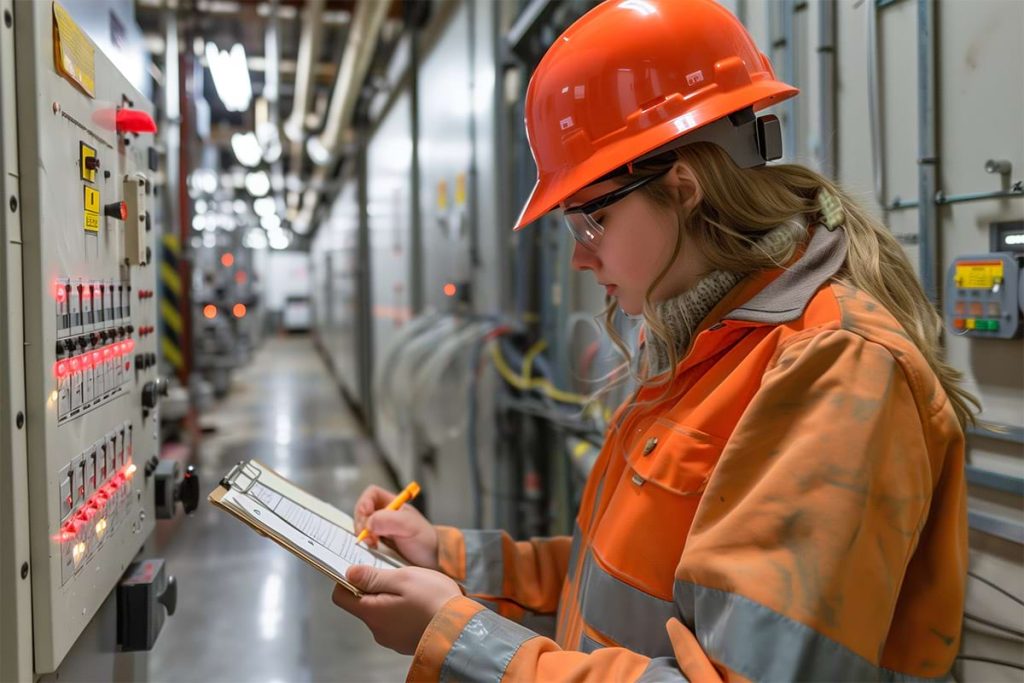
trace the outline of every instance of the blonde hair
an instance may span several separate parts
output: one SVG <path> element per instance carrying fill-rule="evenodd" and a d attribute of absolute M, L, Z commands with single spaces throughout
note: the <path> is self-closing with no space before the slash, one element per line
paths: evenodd
<path fill-rule="evenodd" d="M 722 149 L 710 143 L 696 143 L 649 161 L 635 164 L 632 173 L 643 175 L 660 171 L 682 159 L 693 171 L 703 195 L 692 211 L 679 214 L 680 229 L 672 256 L 646 292 L 643 313 L 647 337 L 656 337 L 670 353 L 671 372 L 657 375 L 646 357 L 634 368 L 629 348 L 613 326 L 618 304 L 611 300 L 603 315 L 605 331 L 623 356 L 637 387 L 633 402 L 642 387 L 666 386 L 665 399 L 674 383 L 679 352 L 672 333 L 658 314 L 650 296 L 680 254 L 684 231 L 713 269 L 745 275 L 778 266 L 789 260 L 794 252 L 770 253 L 757 247 L 757 239 L 782 224 L 799 218 L 813 223 L 820 213 L 819 194 L 824 191 L 838 198 L 845 216 L 843 224 L 848 243 L 847 259 L 833 279 L 869 294 L 891 313 L 927 361 L 948 396 L 961 426 L 974 421 L 973 412 L 981 407 L 976 398 L 958 386 L 962 375 L 944 360 L 940 340 L 942 320 L 924 292 L 901 246 L 886 228 L 826 177 L 802 165 L 784 164 L 745 169 L 737 167 Z M 660 182 L 653 182 L 640 190 L 658 205 L 679 210 L 675 198 Z M 613 382 L 597 395 L 601 395 L 617 383 Z M 620 373 L 620 382 L 626 379 L 625 373 Z"/>

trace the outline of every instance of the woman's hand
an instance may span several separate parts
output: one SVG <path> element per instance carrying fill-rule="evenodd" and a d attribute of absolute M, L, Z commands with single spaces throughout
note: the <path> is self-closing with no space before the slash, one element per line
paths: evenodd
<path fill-rule="evenodd" d="M 375 548 L 381 539 L 401 554 L 410 564 L 431 569 L 438 569 L 438 540 L 436 530 L 422 514 L 412 506 L 408 504 L 396 511 L 383 509 L 395 498 L 395 494 L 373 485 L 365 489 L 356 502 L 354 511 L 355 533 L 359 533 L 365 528 L 370 532 L 364 543 Z"/>
<path fill-rule="evenodd" d="M 407 567 L 399 569 L 379 569 L 361 565 L 349 568 L 346 578 L 365 594 L 358 598 L 342 585 L 335 585 L 332 597 L 334 603 L 362 620 L 371 631 L 377 643 L 406 655 L 414 654 L 424 631 L 437 612 L 453 597 L 462 595 L 456 582 L 439 572 L 418 567 Z"/>

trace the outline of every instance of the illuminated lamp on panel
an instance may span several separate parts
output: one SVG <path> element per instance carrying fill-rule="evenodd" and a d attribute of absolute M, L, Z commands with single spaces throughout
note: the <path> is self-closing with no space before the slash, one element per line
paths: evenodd
<path fill-rule="evenodd" d="M 230 253 L 226 253 L 221 256 L 220 261 L 222 265 L 226 268 L 230 268 L 234 263 L 234 255 Z"/>
<path fill-rule="evenodd" d="M 57 302 L 62 304 L 66 302 L 67 298 L 67 292 L 66 288 L 64 284 L 60 282 L 55 282 L 54 287 L 54 297 Z"/>
<path fill-rule="evenodd" d="M 56 362 L 54 366 L 54 372 L 57 379 L 64 379 L 67 375 L 70 369 L 70 364 L 67 360 L 62 360 Z"/>
<path fill-rule="evenodd" d="M 455 284 L 449 282 L 444 285 L 443 290 L 444 294 L 449 297 L 453 297 L 457 292 L 457 288 Z"/>
<path fill-rule="evenodd" d="M 245 317 L 247 310 L 245 304 L 238 303 L 234 305 L 232 312 L 234 316 L 239 319 Z"/>
<path fill-rule="evenodd" d="M 203 315 L 208 319 L 214 319 L 217 315 L 218 311 L 216 306 L 212 304 L 207 304 L 203 309 Z"/>
<path fill-rule="evenodd" d="M 248 278 L 247 273 L 244 271 L 240 270 L 236 272 L 234 276 L 236 284 L 241 285 L 246 283 Z"/>

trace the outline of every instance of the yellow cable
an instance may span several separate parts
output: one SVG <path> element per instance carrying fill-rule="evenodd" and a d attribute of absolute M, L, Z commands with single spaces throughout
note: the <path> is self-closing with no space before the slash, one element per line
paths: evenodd
<path fill-rule="evenodd" d="M 504 359 L 496 342 L 491 342 L 489 353 L 499 373 L 509 384 L 518 389 L 525 391 L 533 389 L 537 389 L 554 400 L 561 402 L 582 405 L 587 405 L 590 401 L 589 397 L 561 390 L 554 386 L 545 378 L 532 379 L 515 374 Z"/>
<path fill-rule="evenodd" d="M 541 339 L 534 344 L 527 352 L 524 357 L 523 367 L 521 374 L 526 381 L 530 381 L 532 374 L 532 365 L 537 355 L 547 348 L 547 340 Z"/>

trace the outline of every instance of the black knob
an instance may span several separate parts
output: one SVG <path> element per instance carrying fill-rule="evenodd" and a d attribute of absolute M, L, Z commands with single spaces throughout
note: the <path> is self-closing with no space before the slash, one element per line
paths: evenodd
<path fill-rule="evenodd" d="M 100 339 L 105 342 L 108 338 L 108 332 L 107 330 L 103 330 L 99 332 Z"/>
<path fill-rule="evenodd" d="M 173 615 L 176 609 L 177 593 L 177 583 L 176 578 L 172 575 L 168 575 L 163 592 L 157 597 L 157 601 L 163 605 L 166 609 L 168 616 Z"/>
<path fill-rule="evenodd" d="M 152 257 L 152 252 L 151 248 L 147 246 L 145 250 L 145 260 L 147 264 L 151 261 Z"/>
<path fill-rule="evenodd" d="M 100 160 L 96 157 L 85 157 L 85 166 L 87 170 L 96 170 L 100 168 Z"/>
<path fill-rule="evenodd" d="M 185 473 L 179 487 L 179 498 L 186 514 L 190 514 L 197 509 L 200 496 L 198 475 L 194 466 L 190 464 L 186 469 Z"/>
<path fill-rule="evenodd" d="M 81 349 L 85 349 L 89 344 L 89 339 L 84 335 L 82 335 L 77 338 L 78 345 Z"/>
<path fill-rule="evenodd" d="M 99 337 L 97 333 L 93 332 L 94 333 L 90 333 L 90 340 L 91 344 L 95 345 L 98 343 Z"/>
<path fill-rule="evenodd" d="M 66 352 L 70 353 L 74 351 L 75 345 L 74 341 L 70 339 L 65 339 L 63 343 L 64 344 L 64 348 Z"/>
<path fill-rule="evenodd" d="M 128 333 L 131 334 L 134 332 L 134 326 L 129 324 L 126 328 Z"/>
<path fill-rule="evenodd" d="M 122 326 L 117 329 L 117 333 L 119 337 L 123 337 L 125 334 L 125 327 Z"/>
<path fill-rule="evenodd" d="M 104 207 L 104 215 L 113 218 L 124 221 L 127 217 L 127 204 L 123 201 L 106 204 Z"/>
<path fill-rule="evenodd" d="M 56 345 L 56 353 L 58 356 L 64 353 L 64 346 L 63 342 L 57 340 Z"/>
<path fill-rule="evenodd" d="M 142 392 L 142 403 L 145 408 L 150 409 L 155 408 L 158 402 L 158 389 L 156 381 L 149 381 L 144 386 Z"/>

